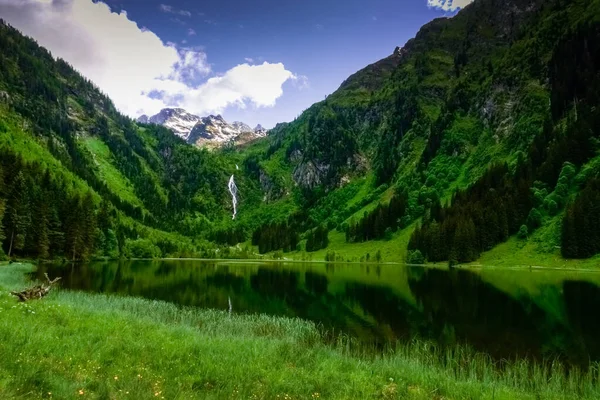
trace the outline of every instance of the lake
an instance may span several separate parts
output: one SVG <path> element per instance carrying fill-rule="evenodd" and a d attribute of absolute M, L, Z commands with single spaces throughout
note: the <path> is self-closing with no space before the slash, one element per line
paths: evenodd
<path fill-rule="evenodd" d="M 449 270 L 393 265 L 362 265 L 303 263 L 270 263 L 227 261 L 163 260 L 159 261 L 117 261 L 70 265 L 41 265 L 36 273 L 39 280 L 46 271 L 51 278 L 61 275 L 63 288 L 93 292 L 135 296 L 162 300 L 182 305 L 227 310 L 230 302 L 235 313 L 262 313 L 279 316 L 298 317 L 316 322 L 331 331 L 349 334 L 363 342 L 379 345 L 419 337 L 433 340 L 443 345 L 466 344 L 497 359 L 523 357 L 542 359 L 558 357 L 570 364 L 583 365 L 600 360 L 600 273 L 539 270 L 511 270 L 493 269 L 471 270 L 455 269 Z"/>

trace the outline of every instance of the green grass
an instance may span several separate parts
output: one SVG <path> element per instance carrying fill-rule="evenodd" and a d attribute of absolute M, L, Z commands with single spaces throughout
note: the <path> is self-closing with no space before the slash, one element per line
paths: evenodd
<path fill-rule="evenodd" d="M 546 368 L 523 361 L 505 364 L 501 372 L 490 359 L 465 348 L 443 351 L 428 343 L 415 341 L 375 355 L 354 349 L 349 340 L 326 341 L 314 324 L 302 320 L 253 315 L 229 315 L 225 312 L 209 310 L 183 309 L 171 304 L 147 300 L 63 291 L 56 291 L 45 299 L 24 304 L 16 301 L 7 291 L 27 285 L 24 275 L 32 269 L 25 264 L 0 265 L 0 399 L 73 398 L 111 399 L 116 398 L 215 399 L 219 398 L 262 399 L 392 399 L 538 399 L 599 398 L 596 368 L 585 374 L 573 369 L 567 378 L 557 362 Z"/>
<path fill-rule="evenodd" d="M 325 249 L 310 253 L 302 252 L 295 252 L 284 254 L 285 258 L 297 259 L 324 260 L 327 253 L 335 252 L 337 257 L 342 261 L 358 262 L 365 258 L 368 253 L 370 257 L 370 261 L 374 262 L 376 254 L 379 251 L 381 255 L 381 262 L 405 263 L 406 259 L 408 242 L 416 224 L 414 224 L 394 234 L 391 240 L 377 240 L 358 243 L 347 243 L 344 232 L 331 231 L 329 234 L 329 246 Z"/>
<path fill-rule="evenodd" d="M 93 155 L 95 164 L 97 165 L 100 179 L 107 184 L 111 191 L 130 204 L 143 207 L 143 204 L 136 195 L 134 187 L 131 183 L 112 163 L 112 156 L 108 147 L 102 140 L 94 137 L 86 137 L 82 142 Z"/>
<path fill-rule="evenodd" d="M 86 182 L 77 177 L 70 171 L 58 160 L 51 154 L 43 140 L 37 139 L 29 132 L 22 129 L 25 124 L 22 120 L 14 115 L 9 113 L 4 106 L 0 106 L 0 149 L 7 148 L 20 155 L 25 162 L 38 162 L 46 168 L 53 170 L 57 174 L 62 175 L 66 182 L 70 183 L 73 187 L 83 191 L 91 190 Z"/>
<path fill-rule="evenodd" d="M 508 241 L 497 246 L 485 253 L 475 262 L 469 265 L 481 265 L 485 267 L 538 267 L 568 269 L 597 269 L 600 262 L 600 256 L 596 256 L 589 259 L 575 260 L 565 259 L 561 256 L 559 248 L 549 252 L 541 250 L 535 242 L 531 240 L 518 239 L 517 237 L 511 237 Z"/>

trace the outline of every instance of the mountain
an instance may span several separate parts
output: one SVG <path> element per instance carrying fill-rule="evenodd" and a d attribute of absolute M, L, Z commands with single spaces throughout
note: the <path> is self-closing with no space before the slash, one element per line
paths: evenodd
<path fill-rule="evenodd" d="M 259 126 L 253 130 L 241 123 L 228 124 L 221 116 L 196 117 L 180 109 L 169 109 L 136 122 L 120 114 L 109 99 L 70 66 L 5 24 L 0 25 L 0 236 L 4 253 L 35 257 L 43 255 L 77 258 L 94 255 L 190 255 L 211 256 L 238 255 L 235 245 L 251 240 L 243 254 L 289 251 L 291 257 L 308 259 L 468 263 L 476 260 L 523 265 L 566 265 L 566 259 L 585 259 L 600 253 L 600 89 L 600 1 L 592 0 L 476 0 L 453 17 L 436 19 L 422 27 L 414 38 L 390 51 L 390 55 L 353 74 L 330 96 L 306 109 L 295 121 L 277 124 L 268 134 Z M 231 218 L 231 196 L 226 185 L 233 174 L 240 202 L 236 219 Z M 209 152 L 189 145 L 223 147 Z M 245 146 L 220 146 L 232 140 Z"/>
<path fill-rule="evenodd" d="M 221 115 L 212 115 L 200 119 L 190 132 L 187 138 L 187 142 L 195 145 L 199 147 L 218 147 L 228 143 L 244 144 L 261 137 L 267 136 L 265 131 L 255 131 L 246 124 L 237 121 L 230 124 L 225 121 Z"/>
<path fill-rule="evenodd" d="M 255 139 L 266 136 L 266 130 L 259 125 L 260 129 L 253 129 L 245 123 L 237 121 L 230 124 L 224 120 L 221 115 L 211 115 L 203 118 L 189 113 L 185 110 L 180 108 L 165 108 L 155 115 L 151 117 L 143 115 L 138 118 L 136 122 L 147 124 L 155 124 L 164 126 L 189 143 L 201 147 L 219 147 L 225 144 L 233 143 L 238 144 L 244 144 Z"/>
<path fill-rule="evenodd" d="M 268 132 L 269 131 L 262 126 L 263 125 L 258 124 L 253 130 L 256 135 L 261 136 L 266 136 Z"/>
<path fill-rule="evenodd" d="M 237 160 L 194 148 L 160 124 L 142 125 L 119 113 L 110 99 L 63 60 L 53 58 L 48 51 L 0 20 L 0 134 L 0 259 L 7 255 L 81 259 L 96 257 L 188 255 L 209 256 L 215 246 L 205 240 L 215 221 L 231 219 L 231 199 L 226 185 Z M 162 122 L 178 130 L 195 118 L 179 109 L 147 119 Z M 245 190 L 246 200 L 261 197 L 252 193 L 252 187 L 244 175 L 236 177 L 237 185 Z"/>
<path fill-rule="evenodd" d="M 331 95 L 308 109 L 293 122 L 276 126 L 267 137 L 268 144 L 248 155 L 244 165 L 266 183 L 283 202 L 295 190 L 302 191 L 302 208 L 314 229 L 304 236 L 311 250 L 327 248 L 327 255 L 335 251 L 334 258 L 355 253 L 357 248 L 384 253 L 386 257 L 408 257 L 412 261 L 471 262 L 490 252 L 519 263 L 561 260 L 560 256 L 580 258 L 600 253 L 600 246 L 592 245 L 600 230 L 582 226 L 583 217 L 599 215 L 591 205 L 599 195 L 597 143 L 599 118 L 600 51 L 597 45 L 600 29 L 600 3 L 596 0 L 476 0 L 453 17 L 436 19 L 422 27 L 415 37 L 385 58 L 353 74 Z M 282 226 L 265 225 L 255 233 L 254 242 L 269 250 L 286 249 L 287 241 L 272 241 L 276 232 L 298 226 L 295 219 Z M 335 248 L 316 238 L 318 226 L 327 226 Z"/>
<path fill-rule="evenodd" d="M 144 115 L 138 118 L 138 122 L 143 122 L 147 119 L 147 123 L 162 125 L 168 128 L 178 136 L 185 140 L 195 125 L 201 118 L 189 113 L 183 109 L 179 108 L 164 108 L 157 114 L 148 118 Z"/>

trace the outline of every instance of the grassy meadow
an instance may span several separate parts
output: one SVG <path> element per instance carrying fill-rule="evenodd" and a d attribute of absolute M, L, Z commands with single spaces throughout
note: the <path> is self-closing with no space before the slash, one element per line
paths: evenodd
<path fill-rule="evenodd" d="M 598 370 L 595 366 L 585 373 L 574 370 L 567 376 L 557 362 L 545 368 L 524 361 L 498 364 L 481 354 L 476 354 L 465 348 L 442 350 L 431 344 L 419 341 L 398 345 L 381 353 L 357 348 L 346 338 L 330 339 L 311 322 L 260 315 L 233 315 L 220 311 L 181 308 L 172 304 L 135 298 L 109 296 L 57 290 L 42 300 L 19 304 L 8 291 L 28 286 L 26 274 L 33 270 L 30 264 L 0 265 L 0 398 L 5 399 L 157 399 L 393 399 L 594 399 L 600 397 Z"/>

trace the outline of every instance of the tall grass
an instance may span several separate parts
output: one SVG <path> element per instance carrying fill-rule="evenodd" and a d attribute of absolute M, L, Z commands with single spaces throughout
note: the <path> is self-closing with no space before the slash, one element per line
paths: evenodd
<path fill-rule="evenodd" d="M 524 361 L 499 363 L 466 347 L 444 348 L 419 340 L 398 344 L 383 351 L 374 352 L 359 346 L 348 337 L 327 335 L 311 322 L 260 315 L 230 315 L 225 311 L 182 308 L 165 302 L 64 291 L 58 291 L 43 300 L 21 305 L 8 294 L 9 290 L 27 285 L 24 274 L 32 269 L 29 265 L 0 266 L 0 398 L 49 398 L 144 399 L 148 398 L 185 399 L 193 398 L 296 399 L 330 398 L 335 399 L 377 399 L 386 398 L 431 399 L 600 399 L 597 365 L 586 371 L 568 370 L 558 362 L 545 365 Z"/>

